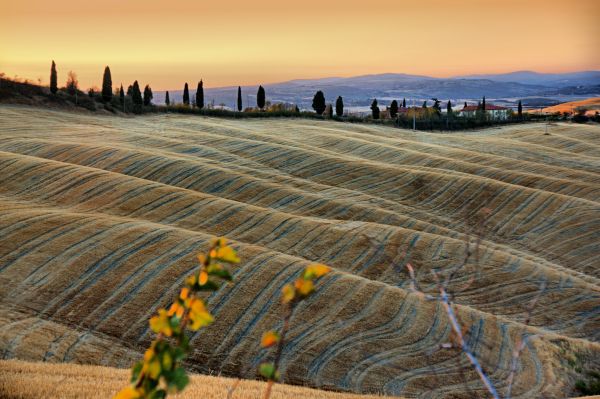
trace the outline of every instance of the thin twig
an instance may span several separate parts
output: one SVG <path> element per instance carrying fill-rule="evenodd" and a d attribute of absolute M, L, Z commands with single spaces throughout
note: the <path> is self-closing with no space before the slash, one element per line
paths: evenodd
<path fill-rule="evenodd" d="M 529 324 L 531 319 L 533 310 L 546 288 L 546 282 L 542 281 L 540 288 L 536 296 L 531 301 L 527 309 L 527 315 L 524 323 L 523 330 L 519 336 L 516 343 L 516 347 L 513 351 L 513 357 L 512 357 L 510 373 L 507 380 L 507 384 L 506 399 L 510 399 L 512 389 L 520 355 L 526 346 L 528 339 L 536 337 L 536 335 L 528 336 L 524 336 L 525 330 Z"/>

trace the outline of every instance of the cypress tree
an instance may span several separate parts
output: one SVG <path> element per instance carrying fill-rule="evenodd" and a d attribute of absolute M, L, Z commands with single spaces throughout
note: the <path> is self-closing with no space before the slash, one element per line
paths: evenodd
<path fill-rule="evenodd" d="M 137 113 L 141 113 L 142 111 L 143 98 L 139 87 L 138 81 L 137 80 L 133 83 L 132 90 L 132 100 L 134 107 L 134 112 Z"/>
<path fill-rule="evenodd" d="M 379 115 L 380 111 L 378 105 L 378 103 L 376 99 L 374 99 L 372 103 L 370 108 L 372 111 L 372 118 L 375 119 L 379 119 Z"/>
<path fill-rule="evenodd" d="M 426 109 L 427 107 L 427 101 L 425 100 L 422 106 L 422 108 Z"/>
<path fill-rule="evenodd" d="M 266 106 L 265 105 L 266 96 L 264 88 L 261 86 L 259 86 L 257 94 L 257 105 L 259 109 L 264 110 L 262 109 Z"/>
<path fill-rule="evenodd" d="M 144 90 L 143 97 L 143 103 L 145 106 L 149 106 L 151 105 L 151 101 L 153 98 L 153 94 L 149 85 L 146 85 Z"/>
<path fill-rule="evenodd" d="M 129 85 L 126 93 L 127 96 L 132 96 L 133 94 L 133 85 Z"/>
<path fill-rule="evenodd" d="M 342 97 L 340 96 L 339 95 L 336 101 L 336 114 L 338 117 L 342 117 L 343 115 L 344 106 Z"/>
<path fill-rule="evenodd" d="M 521 120 L 522 117 L 522 103 L 520 99 L 518 102 L 518 115 Z"/>
<path fill-rule="evenodd" d="M 57 90 L 58 90 L 57 83 L 57 75 L 56 66 L 54 61 L 52 61 L 50 79 L 50 90 L 52 94 L 56 94 Z"/>
<path fill-rule="evenodd" d="M 449 116 L 452 112 L 452 105 L 450 100 L 448 100 L 447 107 L 447 113 Z"/>
<path fill-rule="evenodd" d="M 333 105 L 331 104 L 329 104 L 329 118 L 332 118 L 333 116 Z"/>
<path fill-rule="evenodd" d="M 317 114 L 322 115 L 326 108 L 325 98 L 323 92 L 319 90 L 314 96 L 312 104 L 312 108 L 316 111 Z"/>
<path fill-rule="evenodd" d="M 402 107 L 405 108 L 406 108 L 406 100 L 407 99 L 403 98 Z"/>
<path fill-rule="evenodd" d="M 397 116 L 398 112 L 398 102 L 395 100 L 393 100 L 390 105 L 390 115 L 393 119 L 394 118 Z"/>
<path fill-rule="evenodd" d="M 123 85 L 121 84 L 119 92 L 120 103 L 124 110 L 125 99 L 125 95 L 123 87 Z"/>
<path fill-rule="evenodd" d="M 165 103 L 168 107 L 170 105 L 170 101 L 169 92 L 167 91 L 166 90 Z"/>
<path fill-rule="evenodd" d="M 485 111 L 486 109 L 486 101 L 485 96 L 483 96 L 482 105 L 482 110 Z"/>
<path fill-rule="evenodd" d="M 464 104 L 465 109 L 468 105 L 466 101 L 465 100 Z"/>
<path fill-rule="evenodd" d="M 188 83 L 186 82 L 184 86 L 183 97 L 183 104 L 188 105 L 190 104 L 189 91 L 188 87 Z"/>
<path fill-rule="evenodd" d="M 196 106 L 201 110 L 204 106 L 204 98 L 203 85 L 203 81 L 201 80 L 198 84 L 196 94 Z"/>
<path fill-rule="evenodd" d="M 104 71 L 102 87 L 102 97 L 104 102 L 109 102 L 112 98 L 112 81 L 111 74 L 110 70 L 108 66 L 106 66 Z"/>
<path fill-rule="evenodd" d="M 238 112 L 241 112 L 242 110 L 242 99 L 241 86 L 238 86 L 237 101 L 237 106 Z"/>

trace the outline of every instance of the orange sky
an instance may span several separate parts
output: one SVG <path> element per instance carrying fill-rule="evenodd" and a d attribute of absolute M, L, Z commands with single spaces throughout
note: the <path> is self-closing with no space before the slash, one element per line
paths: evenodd
<path fill-rule="evenodd" d="M 393 72 L 420 74 L 444 77 L 460 74 L 502 72 L 526 69 L 548 72 L 600 69 L 600 0 L 429 0 L 425 1 L 287 0 L 169 0 L 0 0 L 0 71 L 48 83 L 50 61 L 54 59 L 58 66 L 59 82 L 64 83 L 68 70 L 75 70 L 83 88 L 100 84 L 104 65 L 110 65 L 114 82 L 127 84 L 136 79 L 156 90 L 181 88 L 184 81 L 195 82 L 203 77 L 206 87 L 274 82 L 291 79 Z"/>

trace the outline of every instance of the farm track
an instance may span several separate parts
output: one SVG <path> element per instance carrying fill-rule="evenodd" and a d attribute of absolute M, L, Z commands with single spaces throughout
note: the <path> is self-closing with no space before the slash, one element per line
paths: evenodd
<path fill-rule="evenodd" d="M 235 269 L 235 281 L 206 298 L 217 322 L 193 337 L 194 352 L 188 365 L 192 370 L 253 378 L 264 353 L 257 347 L 261 332 L 279 324 L 278 290 L 313 260 L 331 265 L 335 271 L 322 279 L 315 296 L 300 308 L 282 358 L 286 382 L 363 393 L 374 392 L 411 397 L 481 396 L 483 388 L 460 351 L 437 349 L 451 338 L 444 308 L 411 293 L 404 265 L 410 260 L 425 291 L 436 292 L 430 270 L 446 271 L 462 259 L 471 226 L 482 209 L 489 208 L 477 264 L 472 260 L 454 279 L 455 287 L 468 287 L 456 293 L 459 314 L 468 331 L 468 338 L 501 391 L 508 372 L 516 336 L 523 331 L 540 336 L 528 342 L 515 388 L 516 397 L 563 397 L 571 392 L 577 374 L 565 359 L 573 357 L 583 366 L 600 356 L 600 132 L 599 126 L 556 124 L 545 137 L 543 125 L 512 126 L 478 132 L 447 134 L 419 133 L 370 125 L 356 125 L 298 119 L 228 120 L 175 115 L 114 118 L 13 106 L 0 106 L 0 287 L 0 352 L 3 358 L 75 362 L 128 367 L 152 337 L 146 321 L 159 307 L 167 305 L 187 274 L 195 267 L 194 254 L 204 249 L 211 236 L 222 235 L 231 239 L 244 261 Z M 523 325 L 528 303 L 537 296 L 542 281 L 546 287 L 527 327 Z"/>

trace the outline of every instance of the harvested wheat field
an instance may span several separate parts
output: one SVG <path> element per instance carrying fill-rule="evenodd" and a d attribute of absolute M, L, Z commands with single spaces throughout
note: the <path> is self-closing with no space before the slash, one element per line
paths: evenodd
<path fill-rule="evenodd" d="M 64 399 L 102 399 L 111 397 L 120 389 L 128 384 L 130 376 L 128 370 L 88 365 L 36 363 L 14 360 L 0 361 L 0 397 L 7 399 L 36 399 L 46 397 L 56 397 Z M 236 379 L 212 376 L 194 375 L 183 393 L 172 397 L 180 399 L 226 399 L 229 393 L 232 399 L 254 399 L 260 397 L 265 388 L 266 382 Z M 300 398 L 307 399 L 378 399 L 380 396 L 339 393 L 281 384 L 274 386 L 272 399 Z"/>
<path fill-rule="evenodd" d="M 256 378 L 256 369 L 267 353 L 258 345 L 263 331 L 281 327 L 280 289 L 312 261 L 329 264 L 334 270 L 319 280 L 316 293 L 298 307 L 283 354 L 282 367 L 285 383 L 339 391 L 429 398 L 488 397 L 483 385 L 460 350 L 440 346 L 453 340 L 447 315 L 440 303 L 413 292 L 405 266 L 410 260 L 423 291 L 436 293 L 432 270 L 442 274 L 462 261 L 473 226 L 483 224 L 484 235 L 477 252 L 452 280 L 457 312 L 467 339 L 501 394 L 505 390 L 518 337 L 529 337 L 519 361 L 513 396 L 523 398 L 561 398 L 575 394 L 574 383 L 600 367 L 600 126 L 557 124 L 544 136 L 544 125 L 531 124 L 452 134 L 414 132 L 386 127 L 299 119 L 218 119 L 179 115 L 157 115 L 129 118 L 72 113 L 14 106 L 0 106 L 0 287 L 0 352 L 4 359 L 91 364 L 127 368 L 139 357 L 152 338 L 147 319 L 159 308 L 169 304 L 185 277 L 196 267 L 195 254 L 205 249 L 211 236 L 228 236 L 243 261 L 234 268 L 234 281 L 206 298 L 216 322 L 192 336 L 188 369 L 201 373 Z M 530 302 L 539 297 L 526 324 Z M 120 382 L 127 372 L 114 371 Z"/>

